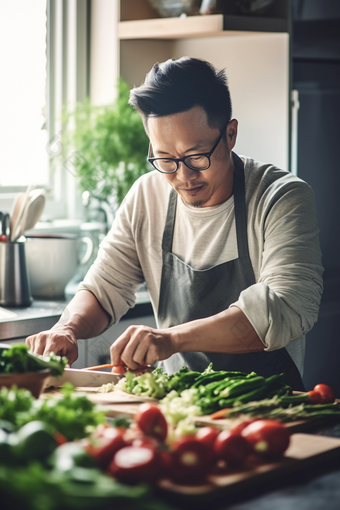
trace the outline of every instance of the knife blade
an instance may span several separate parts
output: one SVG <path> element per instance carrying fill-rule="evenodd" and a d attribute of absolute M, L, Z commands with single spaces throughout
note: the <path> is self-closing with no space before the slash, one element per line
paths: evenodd
<path fill-rule="evenodd" d="M 65 368 L 64 372 L 62 376 L 57 378 L 50 376 L 46 382 L 45 389 L 52 387 L 59 387 L 66 382 L 70 382 L 72 384 L 76 387 L 99 387 L 104 384 L 110 383 L 115 384 L 124 377 L 124 375 L 116 374 L 109 372 L 99 371 L 95 371 L 83 369 L 79 369 Z"/>

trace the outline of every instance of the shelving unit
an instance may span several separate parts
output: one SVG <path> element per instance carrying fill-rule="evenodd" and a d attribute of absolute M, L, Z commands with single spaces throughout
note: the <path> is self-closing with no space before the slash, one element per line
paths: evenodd
<path fill-rule="evenodd" d="M 120 40 L 131 39 L 170 39 L 200 37 L 223 36 L 230 37 L 244 35 L 249 35 L 249 33 L 266 32 L 288 32 L 288 23 L 286 19 L 274 18 L 258 18 L 242 16 L 228 16 L 220 14 L 206 16 L 189 16 L 181 18 L 165 18 L 127 21 L 121 21 L 118 26 L 118 36 Z"/>
<path fill-rule="evenodd" d="M 140 84 L 154 64 L 172 58 L 179 58 L 185 55 L 208 60 L 219 69 L 226 69 L 233 105 L 233 116 L 239 120 L 238 140 L 235 149 L 240 154 L 246 155 L 265 162 L 270 162 L 284 169 L 289 169 L 290 152 L 290 89 L 289 78 L 290 66 L 289 33 L 289 18 L 286 11 L 287 1 L 279 0 L 275 3 L 280 9 L 276 12 L 271 12 L 267 17 L 214 14 L 171 18 L 160 18 L 157 12 L 152 8 L 147 0 L 120 0 L 120 12 L 117 25 L 119 64 L 118 74 L 132 87 Z"/>

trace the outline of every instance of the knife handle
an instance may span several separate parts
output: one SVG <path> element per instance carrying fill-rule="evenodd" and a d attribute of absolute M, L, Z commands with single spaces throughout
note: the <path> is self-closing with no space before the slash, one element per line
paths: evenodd
<path fill-rule="evenodd" d="M 84 368 L 84 370 L 98 370 L 106 368 L 111 368 L 115 365 L 111 364 L 102 364 L 104 365 L 100 365 L 88 367 Z"/>

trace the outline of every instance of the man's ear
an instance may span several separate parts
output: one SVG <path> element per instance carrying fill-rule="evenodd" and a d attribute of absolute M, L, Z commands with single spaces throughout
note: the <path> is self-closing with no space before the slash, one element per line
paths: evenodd
<path fill-rule="evenodd" d="M 226 131 L 226 139 L 228 146 L 230 152 L 234 147 L 236 142 L 238 126 L 238 122 L 236 119 L 232 119 L 227 126 Z"/>

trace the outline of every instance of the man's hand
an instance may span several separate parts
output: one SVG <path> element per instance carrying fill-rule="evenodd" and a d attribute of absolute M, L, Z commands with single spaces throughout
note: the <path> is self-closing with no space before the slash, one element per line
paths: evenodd
<path fill-rule="evenodd" d="M 67 357 L 70 365 L 78 358 L 78 349 L 77 340 L 73 332 L 69 329 L 57 328 L 41 332 L 35 335 L 29 336 L 26 340 L 26 344 L 32 352 L 42 355 L 46 355 L 52 352 L 58 355 L 65 356 Z"/>
<path fill-rule="evenodd" d="M 166 359 L 176 352 L 175 347 L 175 340 L 170 329 L 165 329 L 161 330 L 152 328 L 147 326 L 130 326 L 111 346 L 110 351 L 111 359 L 111 363 L 115 365 L 124 364 L 131 370 L 138 370 L 148 365 L 152 365 L 154 362 Z"/>

